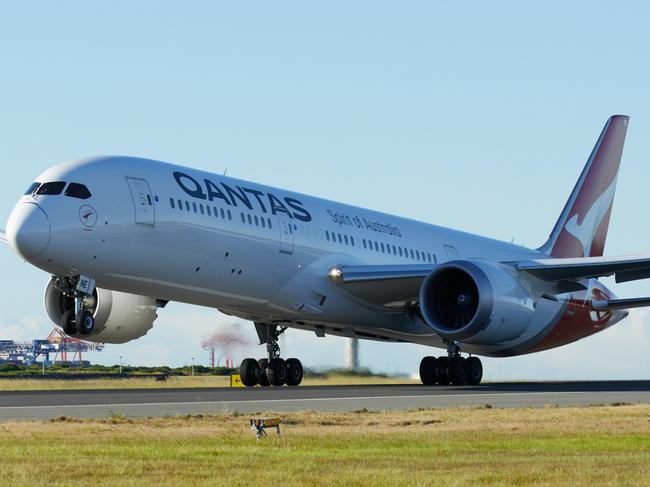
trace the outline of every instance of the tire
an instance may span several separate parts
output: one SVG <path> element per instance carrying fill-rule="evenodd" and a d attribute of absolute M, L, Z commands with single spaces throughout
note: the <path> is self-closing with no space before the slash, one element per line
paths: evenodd
<path fill-rule="evenodd" d="M 468 375 L 467 384 L 472 385 L 479 385 L 482 379 L 483 369 L 481 360 L 477 357 L 469 357 L 467 360 L 468 371 Z"/>
<path fill-rule="evenodd" d="M 295 358 L 291 358 L 286 360 L 287 373 L 286 384 L 289 386 L 298 386 L 301 382 L 303 378 L 303 368 L 301 362 Z"/>
<path fill-rule="evenodd" d="M 449 376 L 450 380 L 453 385 L 463 385 L 467 382 L 469 375 L 468 365 L 466 359 L 459 357 L 453 357 L 449 364 Z"/>
<path fill-rule="evenodd" d="M 431 356 L 425 356 L 421 361 L 419 369 L 420 379 L 424 385 L 436 385 L 436 358 Z"/>
<path fill-rule="evenodd" d="M 79 332 L 83 335 L 88 335 L 92 333 L 94 329 L 95 322 L 92 313 L 86 310 L 82 310 L 79 314 L 76 319 L 77 328 Z"/>
<path fill-rule="evenodd" d="M 279 358 L 274 358 L 269 362 L 267 370 L 267 376 L 269 381 L 272 386 L 280 386 L 284 385 L 287 379 L 287 367 L 286 363 L 283 359 Z"/>
<path fill-rule="evenodd" d="M 77 327 L 75 319 L 75 315 L 73 310 L 66 310 L 62 315 L 60 321 L 60 326 L 63 330 L 66 335 L 72 336 L 77 334 Z"/>
<path fill-rule="evenodd" d="M 450 385 L 449 366 L 449 360 L 447 356 L 443 356 L 436 359 L 435 374 L 436 378 L 436 382 L 441 385 Z"/>
<path fill-rule="evenodd" d="M 250 387 L 255 386 L 258 382 L 256 372 L 259 366 L 257 360 L 251 358 L 247 358 L 242 361 L 240 368 L 240 375 L 242 383 L 246 386 Z"/>
<path fill-rule="evenodd" d="M 263 359 L 258 360 L 258 367 L 256 371 L 257 377 L 258 382 L 260 386 L 266 387 L 270 385 L 266 371 L 267 370 L 269 361 L 265 358 L 261 358 Z"/>

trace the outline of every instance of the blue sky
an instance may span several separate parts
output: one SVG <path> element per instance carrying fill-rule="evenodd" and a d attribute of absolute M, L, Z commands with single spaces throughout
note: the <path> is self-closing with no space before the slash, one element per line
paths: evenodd
<path fill-rule="evenodd" d="M 0 16 L 0 95 L 0 228 L 23 190 L 45 168 L 61 161 L 99 154 L 125 154 L 158 158 L 260 182 L 533 246 L 542 244 L 556 219 L 608 115 L 627 113 L 631 118 L 606 251 L 610 255 L 650 251 L 650 230 L 643 223 L 649 201 L 647 182 L 650 172 L 650 65 L 648 61 L 650 9 L 645 2 L 250 2 L 24 2 L 3 5 Z M 486 378 L 646 378 L 650 373 L 650 314 L 640 311 L 618 326 L 574 345 L 528 357 L 486 361 Z M 124 346 L 109 346 L 92 359 L 111 363 L 121 354 L 129 363 L 208 361 L 199 341 L 213 330 L 233 321 L 212 310 L 175 304 L 162 311 L 154 329 L 145 338 Z M 4 278 L 0 286 L 0 338 L 33 338 L 50 330 L 41 302 L 48 276 L 21 261 L 7 248 L 0 250 L 0 264 Z M 295 331 L 285 337 L 286 352 L 299 354 L 307 366 L 342 364 L 345 342 Z M 390 371 L 414 372 L 424 347 L 361 343 L 362 364 Z M 612 286 L 620 296 L 650 295 L 650 281 Z M 261 347 L 250 352 L 264 355 Z"/>

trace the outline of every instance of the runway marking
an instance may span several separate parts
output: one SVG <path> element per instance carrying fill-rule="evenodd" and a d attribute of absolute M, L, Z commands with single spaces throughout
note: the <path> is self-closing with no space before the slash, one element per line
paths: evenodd
<path fill-rule="evenodd" d="M 441 398 L 456 398 L 477 397 L 475 398 L 494 396 L 500 397 L 509 396 L 550 395 L 589 394 L 593 394 L 594 391 L 559 391 L 555 392 L 528 392 L 494 393 L 456 394 L 432 395 L 387 396 L 367 396 L 345 397 L 321 398 L 300 398 L 278 399 L 241 399 L 206 401 L 155 402 L 153 403 L 128 403 L 94 404 L 79 404 L 14 406 L 0 406 L 0 410 L 5 409 L 63 408 L 80 407 L 108 407 L 131 406 L 150 406 L 173 405 L 202 405 L 236 403 L 246 402 L 247 403 L 299 402 L 308 401 L 328 401 L 351 400 L 386 399 Z M 620 391 L 595 391 L 597 393 L 620 393 Z M 630 391 L 637 393 L 646 393 L 650 394 L 650 391 Z"/>

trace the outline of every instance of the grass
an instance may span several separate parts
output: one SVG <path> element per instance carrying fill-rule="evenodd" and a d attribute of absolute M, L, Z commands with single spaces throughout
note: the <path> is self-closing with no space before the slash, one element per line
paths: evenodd
<path fill-rule="evenodd" d="M 156 381 L 153 377 L 140 378 L 116 379 L 110 378 L 70 380 L 48 379 L 0 379 L 0 391 L 19 390 L 51 390 L 74 389 L 122 389 L 145 388 L 174 388 L 213 387 L 228 387 L 231 379 L 227 376 L 200 376 L 171 376 L 165 381 Z M 303 385 L 337 385 L 419 383 L 419 381 L 406 378 L 394 378 L 375 376 L 370 377 L 330 374 L 326 376 L 305 377 Z"/>
<path fill-rule="evenodd" d="M 77 420 L 62 418 L 48 422 L 0 422 L 0 480 L 5 485 L 120 485 L 147 486 L 206 485 L 489 485 L 647 485 L 650 472 L 650 406 L 625 405 L 616 407 L 509 409 L 430 409 L 406 412 L 360 412 L 343 414 L 304 412 L 284 416 L 283 436 L 278 445 L 272 436 L 257 443 L 248 427 L 248 416 L 231 415 L 130 419 L 118 414 L 104 420 Z"/>

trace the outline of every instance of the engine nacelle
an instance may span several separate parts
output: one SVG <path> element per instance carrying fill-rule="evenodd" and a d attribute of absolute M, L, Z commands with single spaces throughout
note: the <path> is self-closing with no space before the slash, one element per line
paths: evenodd
<path fill-rule="evenodd" d="M 422 283 L 419 296 L 421 313 L 426 323 L 441 336 L 448 339 L 462 342 L 482 344 L 498 344 L 521 336 L 526 330 L 531 322 L 534 312 L 534 301 L 515 276 L 505 266 L 476 259 L 451 261 L 432 272 Z"/>
<path fill-rule="evenodd" d="M 94 331 L 87 335 L 79 335 L 75 337 L 88 341 L 104 343 L 124 343 L 143 336 L 151 329 L 156 318 L 157 303 L 154 298 L 143 296 L 96 288 L 94 292 L 94 303 L 92 310 L 95 321 Z M 66 297 L 54 284 L 54 279 L 48 285 L 45 292 L 45 307 L 48 315 L 55 325 L 60 326 L 62 316 L 65 310 L 74 308 L 74 300 Z"/>

